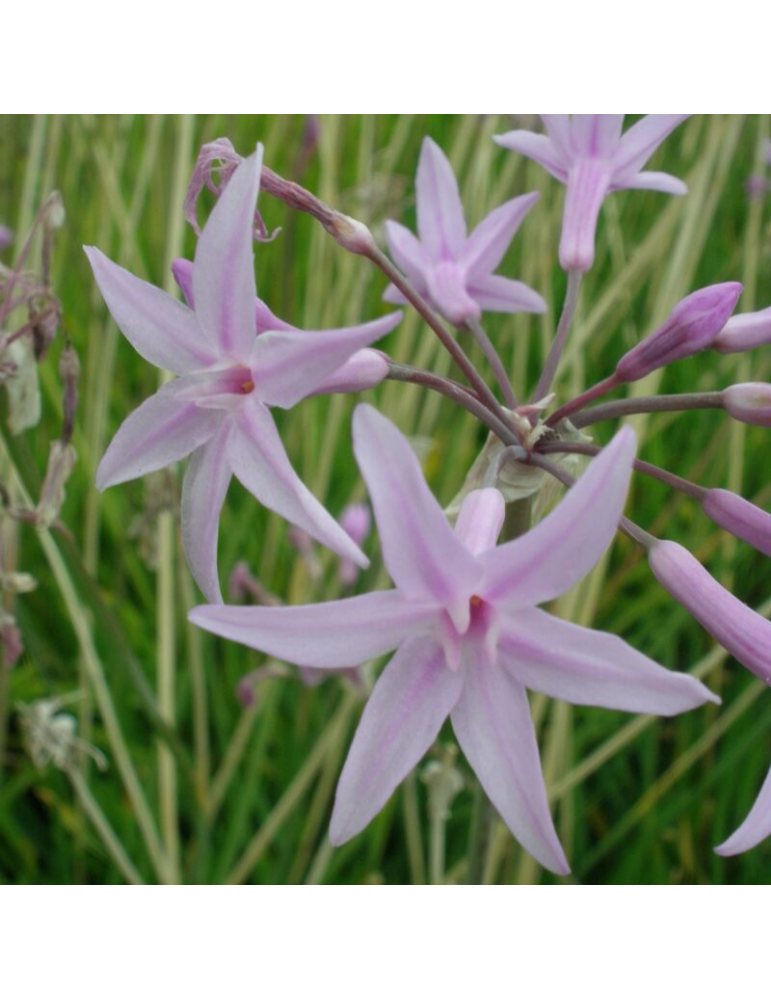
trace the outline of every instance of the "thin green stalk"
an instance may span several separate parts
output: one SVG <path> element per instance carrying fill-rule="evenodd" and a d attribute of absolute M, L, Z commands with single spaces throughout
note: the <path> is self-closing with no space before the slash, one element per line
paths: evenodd
<path fill-rule="evenodd" d="M 75 792 L 84 810 L 100 837 L 106 849 L 129 884 L 138 885 L 146 884 L 128 856 L 124 848 L 91 792 L 81 772 L 74 767 L 66 770 Z"/>

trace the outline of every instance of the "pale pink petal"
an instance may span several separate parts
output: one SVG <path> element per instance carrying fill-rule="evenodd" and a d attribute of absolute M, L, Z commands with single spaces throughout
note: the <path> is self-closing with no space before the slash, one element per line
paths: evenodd
<path fill-rule="evenodd" d="M 368 700 L 339 781 L 330 828 L 330 841 L 338 846 L 358 834 L 384 806 L 395 789 L 435 742 L 443 723 L 460 696 L 463 679 L 460 671 L 452 671 L 447 667 L 442 650 L 433 638 L 426 636 L 408 640 L 399 650 L 384 670 Z"/>
<path fill-rule="evenodd" d="M 429 630 L 437 613 L 435 608 L 404 600 L 396 590 L 374 592 L 341 600 L 310 605 L 281 607 L 212 605 L 195 608 L 189 614 L 190 621 L 205 630 L 291 663 L 322 669 L 337 669 L 354 664 L 358 665 L 396 649 L 406 638 Z"/>
<path fill-rule="evenodd" d="M 480 565 L 452 529 L 440 506 L 428 487 L 414 451 L 396 426 L 371 406 L 360 404 L 354 412 L 353 427 L 354 451 L 370 492 L 384 557 L 389 574 L 406 597 L 431 598 L 451 606 L 461 594 L 466 594 L 463 612 L 468 617 L 468 593 L 480 576 Z"/>
<path fill-rule="evenodd" d="M 594 157 L 605 157 L 616 147 L 620 138 L 625 115 L 572 115 L 572 133 L 575 151 L 579 154 Z"/>
<path fill-rule="evenodd" d="M 431 260 L 425 248 L 411 231 L 404 226 L 396 222 L 389 220 L 385 222 L 385 232 L 389 250 L 391 257 L 402 272 L 412 281 L 420 280 L 425 271 L 431 265 Z"/>
<path fill-rule="evenodd" d="M 269 409 L 252 396 L 235 413 L 234 428 L 228 440 L 228 453 L 231 469 L 242 484 L 264 505 L 304 531 L 339 555 L 352 559 L 359 566 L 368 567 L 368 560 L 347 534 L 300 480 L 290 463 Z"/>
<path fill-rule="evenodd" d="M 391 332 L 402 319 L 402 313 L 397 311 L 374 321 L 354 327 L 313 332 L 305 331 L 268 331 L 259 335 L 251 358 L 255 373 L 256 393 L 259 399 L 269 405 L 290 408 L 302 399 L 314 392 L 355 353 Z"/>
<path fill-rule="evenodd" d="M 180 379 L 159 391 L 144 402 L 124 421 L 109 446 L 98 467 L 96 481 L 98 489 L 103 490 L 111 486 L 140 477 L 165 467 L 184 458 L 205 443 L 216 433 L 223 415 L 215 410 L 198 408 L 194 403 L 178 400 L 177 393 L 186 380 Z"/>
<path fill-rule="evenodd" d="M 427 293 L 432 305 L 442 315 L 453 325 L 460 328 L 470 319 L 478 318 L 481 313 L 479 305 L 466 291 L 466 276 L 462 267 L 450 260 L 440 262 L 426 271 Z"/>
<path fill-rule="evenodd" d="M 498 145 L 522 154 L 542 166 L 553 176 L 564 183 L 567 181 L 569 162 L 555 143 L 550 137 L 523 130 L 516 130 L 499 136 L 493 136 L 494 140 Z"/>
<path fill-rule="evenodd" d="M 257 298 L 255 306 L 255 313 L 256 329 L 258 334 L 269 330 L 284 331 L 295 331 L 297 328 L 281 319 L 272 311 L 262 299 Z"/>
<path fill-rule="evenodd" d="M 584 273 L 590 269 L 594 261 L 596 228 L 602 203 L 609 189 L 610 175 L 605 164 L 599 159 L 587 158 L 578 160 L 571 168 L 567 184 L 559 253 L 560 264 L 565 271 L 577 271 Z"/>
<path fill-rule="evenodd" d="M 539 115 L 545 125 L 548 136 L 560 153 L 566 165 L 575 153 L 571 115 L 567 114 Z"/>
<path fill-rule="evenodd" d="M 521 845 L 543 866 L 559 874 L 569 874 L 569 866 L 553 825 L 541 768 L 539 753 L 525 688 L 505 671 L 480 659 L 467 661 L 463 692 L 451 714 L 452 724 L 460 746 L 490 800 Z"/>
<path fill-rule="evenodd" d="M 402 305 L 409 303 L 406 298 L 393 284 L 389 284 L 386 289 L 382 297 L 382 300 L 391 304 Z M 421 283 L 422 287 L 419 287 L 418 282 L 412 282 L 420 295 L 425 295 L 426 290 L 424 281 Z"/>
<path fill-rule="evenodd" d="M 715 849 L 717 854 L 727 857 L 743 853 L 758 845 L 771 835 L 771 770 L 766 778 L 759 794 L 744 822 L 727 841 Z"/>
<path fill-rule="evenodd" d="M 473 230 L 466 243 L 460 259 L 467 271 L 469 282 L 473 283 L 474 278 L 489 275 L 498 267 L 523 220 L 538 199 L 538 192 L 533 192 L 508 201 L 493 211 Z"/>
<path fill-rule="evenodd" d="M 193 276 L 193 288 L 196 315 L 212 341 L 217 344 L 221 352 L 235 360 L 246 360 L 255 341 L 255 288 L 252 222 L 259 186 L 263 147 L 259 146 L 257 152 L 239 165 L 208 219 L 197 245 Z"/>
<path fill-rule="evenodd" d="M 588 573 L 601 557 L 613 539 L 625 504 L 636 447 L 635 435 L 631 428 L 625 427 L 614 437 L 552 512 L 534 528 L 521 537 L 480 555 L 486 574 L 480 595 L 491 601 L 504 601 L 510 609 L 536 605 L 552 599 L 568 590 Z"/>
<path fill-rule="evenodd" d="M 499 662 L 521 683 L 532 690 L 579 705 L 590 705 L 644 714 L 671 716 L 700 706 L 709 701 L 719 703 L 719 699 L 695 678 L 668 670 L 637 651 L 615 635 L 580 627 L 534 608 L 524 609 L 504 619 L 499 638 Z"/>
<path fill-rule="evenodd" d="M 171 268 L 173 276 L 180 290 L 183 294 L 186 304 L 190 309 L 194 309 L 193 280 L 193 272 L 194 266 L 192 261 L 184 258 L 177 258 L 172 263 Z"/>
<path fill-rule="evenodd" d="M 445 154 L 433 140 L 427 137 L 423 141 L 416 178 L 417 223 L 421 243 L 434 262 L 444 259 L 457 259 L 463 248 L 466 236 L 466 224 L 456 178 L 451 165 Z"/>
<path fill-rule="evenodd" d="M 471 282 L 468 291 L 483 311 L 494 312 L 515 313 L 524 312 L 541 314 L 548 308 L 543 298 L 523 282 L 498 275 L 488 275 Z"/>
<path fill-rule="evenodd" d="M 701 501 L 704 511 L 716 524 L 747 542 L 765 555 L 771 557 L 771 514 L 751 503 L 733 492 L 721 489 L 707 490 Z"/>
<path fill-rule="evenodd" d="M 208 600 L 215 603 L 223 603 L 219 579 L 217 559 L 219 520 L 222 508 L 231 478 L 231 473 L 227 458 L 226 440 L 230 429 L 226 425 L 209 442 L 194 453 L 185 472 L 181 501 L 181 528 L 182 540 L 188 565 L 196 582 Z"/>
<path fill-rule="evenodd" d="M 650 190 L 672 195 L 681 196 L 688 193 L 688 187 L 682 180 L 666 173 L 645 171 L 623 176 L 623 180 L 615 180 L 611 185 L 611 190 L 631 189 Z"/>
<path fill-rule="evenodd" d="M 505 502 L 502 494 L 495 487 L 471 491 L 464 499 L 456 520 L 455 533 L 475 556 L 495 547 L 499 535 L 505 518 Z"/>
<path fill-rule="evenodd" d="M 646 115 L 621 137 L 617 152 L 612 161 L 614 180 L 638 173 L 656 149 L 677 126 L 687 119 L 691 115 Z"/>
<path fill-rule="evenodd" d="M 194 371 L 217 362 L 217 351 L 207 339 L 193 312 L 164 291 L 136 277 L 111 261 L 95 247 L 85 247 L 95 278 L 110 312 L 118 327 L 141 356 L 157 367 L 179 374 Z"/>
<path fill-rule="evenodd" d="M 327 376 L 321 384 L 317 386 L 312 395 L 361 392 L 379 385 L 387 377 L 389 366 L 386 357 L 378 351 L 365 348 L 355 352 L 342 366 Z"/>

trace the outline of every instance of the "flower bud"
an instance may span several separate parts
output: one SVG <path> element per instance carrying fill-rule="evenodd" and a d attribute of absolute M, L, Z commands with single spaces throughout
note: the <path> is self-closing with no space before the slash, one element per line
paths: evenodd
<path fill-rule="evenodd" d="M 14 240 L 14 232 L 8 227 L 4 225 L 0 225 L 0 252 L 11 246 Z"/>
<path fill-rule="evenodd" d="M 662 540 L 653 545 L 649 551 L 649 564 L 654 575 L 662 586 L 732 655 L 749 670 L 771 685 L 771 622 L 762 617 L 723 588 L 691 554 L 679 544 Z"/>
<path fill-rule="evenodd" d="M 364 348 L 357 351 L 338 369 L 328 376 L 312 395 L 320 395 L 332 393 L 346 393 L 363 391 L 378 386 L 386 377 L 389 371 L 387 358 L 380 352 L 369 348 Z"/>
<path fill-rule="evenodd" d="M 742 383 L 730 387 L 722 392 L 722 398 L 724 409 L 735 419 L 745 423 L 761 426 L 771 426 L 771 383 Z"/>
<path fill-rule="evenodd" d="M 707 492 L 702 502 L 703 510 L 712 521 L 735 536 L 745 541 L 767 556 L 771 556 L 771 515 L 733 492 L 721 489 L 712 489 Z"/>
<path fill-rule="evenodd" d="M 707 287 L 689 295 L 676 306 L 666 321 L 653 333 L 638 344 L 621 359 L 615 372 L 622 382 L 633 382 L 666 365 L 697 353 L 708 347 L 724 327 L 735 307 L 743 288 L 739 282 L 728 282 Z"/>
<path fill-rule="evenodd" d="M 734 353 L 753 349 L 771 342 L 771 307 L 758 312 L 748 313 L 732 317 L 712 343 L 712 348 L 722 353 Z"/>
<path fill-rule="evenodd" d="M 366 539 L 370 533 L 372 520 L 369 507 L 364 503 L 347 505 L 340 518 L 340 524 L 355 543 L 360 546 Z M 360 573 L 359 567 L 350 559 L 342 557 L 339 564 L 339 579 L 343 586 L 349 587 L 354 585 Z"/>

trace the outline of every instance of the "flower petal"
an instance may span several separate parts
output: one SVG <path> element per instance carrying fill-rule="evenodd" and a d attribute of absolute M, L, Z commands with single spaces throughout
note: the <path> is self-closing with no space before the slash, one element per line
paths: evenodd
<path fill-rule="evenodd" d="M 564 161 L 566 166 L 575 154 L 575 148 L 571 115 L 567 114 L 539 115 L 545 126 L 548 136 L 559 151 Z"/>
<path fill-rule="evenodd" d="M 466 237 L 466 223 L 456 178 L 449 160 L 437 144 L 427 136 L 423 141 L 416 178 L 417 223 L 421 243 L 433 261 L 457 259 L 462 250 Z"/>
<path fill-rule="evenodd" d="M 426 270 L 431 264 L 431 260 L 426 250 L 414 234 L 404 226 L 394 221 L 387 220 L 385 224 L 385 233 L 390 254 L 396 264 L 405 275 L 414 283 L 418 281 L 424 283 L 423 276 Z"/>
<path fill-rule="evenodd" d="M 748 815 L 742 824 L 727 841 L 715 849 L 716 853 L 725 857 L 733 856 L 747 851 L 756 846 L 771 835 L 771 771 L 769 771 L 759 794 Z"/>
<path fill-rule="evenodd" d="M 359 566 L 368 567 L 368 560 L 347 534 L 303 484 L 290 464 L 270 411 L 252 395 L 235 413 L 234 429 L 228 440 L 229 461 L 233 472 L 239 480 L 261 503 L 304 531 L 339 555 L 352 559 Z"/>
<path fill-rule="evenodd" d="M 194 309 L 193 280 L 193 274 L 194 266 L 193 262 L 185 258 L 176 258 L 171 265 L 172 274 L 178 286 L 184 297 L 186 304 L 190 309 Z"/>
<path fill-rule="evenodd" d="M 578 160 L 571 169 L 567 184 L 562 230 L 559 251 L 560 264 L 565 271 L 578 271 L 584 273 L 590 269 L 594 261 L 596 229 L 600 210 L 604 199 L 609 190 L 610 176 L 604 163 L 600 159 L 588 158 Z"/>
<path fill-rule="evenodd" d="M 526 156 L 545 168 L 552 176 L 564 183 L 567 181 L 569 162 L 565 157 L 551 137 L 523 130 L 515 130 L 493 138 L 497 144 Z"/>
<path fill-rule="evenodd" d="M 382 296 L 383 301 L 393 304 L 400 305 L 404 305 L 409 302 L 406 298 L 393 284 L 389 284 Z M 421 288 L 418 287 L 417 283 L 413 282 L 417 291 L 422 295 L 425 295 L 425 285 Z"/>
<path fill-rule="evenodd" d="M 616 147 L 621 136 L 621 132 L 625 115 L 572 115 L 572 133 L 575 151 L 580 154 L 598 158 L 607 156 Z"/>
<path fill-rule="evenodd" d="M 201 408 L 192 403 L 179 400 L 177 394 L 184 385 L 185 379 L 179 379 L 160 390 L 139 406 L 122 424 L 109 446 L 98 467 L 96 479 L 97 487 L 101 490 L 154 472 L 184 458 L 205 443 L 216 433 L 221 421 L 221 414 L 214 410 Z"/>
<path fill-rule="evenodd" d="M 451 715 L 453 728 L 461 748 L 491 801 L 513 834 L 526 850 L 546 868 L 559 874 L 569 874 L 569 867 L 555 830 L 549 809 L 536 738 L 525 688 L 502 669 L 480 659 L 467 663 L 463 692 Z"/>
<path fill-rule="evenodd" d="M 631 428 L 625 426 L 592 462 L 589 467 L 554 510 L 534 528 L 521 537 L 480 555 L 485 571 L 482 596 L 489 600 L 505 602 L 510 610 L 548 601 L 567 591 L 592 569 L 612 541 L 624 508 L 636 449 L 635 435 Z"/>
<path fill-rule="evenodd" d="M 428 488 L 417 458 L 407 440 L 395 425 L 371 406 L 360 404 L 354 412 L 353 425 L 354 452 L 368 486 L 372 500 L 386 566 L 397 587 L 408 597 L 437 600 L 449 606 L 463 593 L 467 606 L 469 590 L 480 577 L 480 565 L 453 530 L 434 496 Z"/>
<path fill-rule="evenodd" d="M 329 375 L 314 391 L 313 395 L 336 393 L 347 393 L 360 392 L 377 386 L 386 378 L 390 366 L 384 355 L 378 351 L 365 348 L 355 352 L 344 364 Z"/>
<path fill-rule="evenodd" d="M 670 716 L 698 707 L 709 701 L 719 703 L 719 699 L 695 678 L 668 670 L 642 654 L 614 635 L 581 627 L 534 608 L 525 609 L 505 618 L 501 628 L 498 647 L 501 664 L 521 683 L 532 690 L 579 705 L 590 705 L 637 713 Z"/>
<path fill-rule="evenodd" d="M 189 613 L 189 621 L 205 630 L 289 662 L 320 669 L 337 669 L 354 664 L 358 665 L 395 649 L 406 639 L 430 628 L 436 609 L 404 600 L 396 590 L 379 591 L 336 601 L 303 606 L 279 607 L 255 606 L 246 607 L 215 605 L 197 607 Z"/>
<path fill-rule="evenodd" d="M 677 126 L 690 117 L 690 115 L 646 115 L 621 137 L 617 152 L 612 161 L 614 180 L 639 172 L 656 149 Z"/>
<path fill-rule="evenodd" d="M 314 392 L 355 353 L 391 332 L 402 319 L 402 313 L 397 311 L 368 323 L 352 327 L 314 332 L 302 331 L 268 331 L 259 335 L 252 356 L 255 373 L 256 393 L 259 399 L 269 405 L 290 408 L 302 399 Z"/>
<path fill-rule="evenodd" d="M 473 554 L 477 555 L 495 547 L 499 535 L 505 518 L 505 501 L 500 491 L 494 488 L 485 488 L 472 491 L 464 499 L 457 517 L 455 528 L 456 534 Z"/>
<path fill-rule="evenodd" d="M 547 308 L 545 301 L 538 293 L 522 282 L 498 275 L 490 275 L 479 278 L 470 283 L 469 293 L 483 311 L 510 313 L 526 312 L 539 314 L 545 312 Z"/>
<path fill-rule="evenodd" d="M 194 371 L 217 362 L 217 351 L 208 341 L 193 312 L 164 291 L 136 277 L 110 260 L 95 247 L 85 247 L 96 281 L 113 318 L 122 332 L 141 356 L 157 367 L 179 374 Z"/>
<path fill-rule="evenodd" d="M 230 428 L 226 425 L 205 445 L 197 450 L 191 459 L 184 476 L 181 503 L 181 528 L 182 540 L 188 565 L 196 582 L 208 600 L 217 604 L 223 601 L 219 580 L 217 558 L 219 519 L 232 474 L 228 463 L 226 442 Z"/>
<path fill-rule="evenodd" d="M 469 282 L 473 283 L 474 278 L 489 275 L 498 267 L 510 245 L 520 225 L 539 197 L 539 192 L 533 192 L 510 200 L 493 211 L 475 228 L 467 240 L 460 260 L 467 270 Z"/>
<path fill-rule="evenodd" d="M 258 297 L 255 304 L 255 313 L 256 329 L 258 334 L 262 333 L 269 330 L 278 331 L 293 331 L 298 329 L 276 316 L 263 300 Z"/>
<path fill-rule="evenodd" d="M 381 675 L 365 708 L 339 781 L 330 828 L 330 841 L 338 846 L 359 833 L 384 806 L 397 786 L 421 759 L 435 741 L 444 722 L 460 696 L 463 679 L 459 671 L 452 671 L 447 667 L 443 652 L 435 640 L 426 635 L 408 640 L 398 651 Z"/>
<path fill-rule="evenodd" d="M 621 180 L 615 181 L 611 184 L 611 190 L 629 189 L 652 190 L 667 194 L 681 196 L 688 193 L 688 187 L 683 181 L 667 173 L 645 171 L 628 175 Z"/>
<path fill-rule="evenodd" d="M 252 235 L 252 221 L 259 187 L 263 148 L 259 144 L 257 152 L 239 165 L 209 217 L 197 244 L 193 275 L 193 287 L 196 315 L 213 343 L 217 344 L 221 352 L 235 360 L 245 360 L 255 341 L 255 306 L 256 292 Z"/>

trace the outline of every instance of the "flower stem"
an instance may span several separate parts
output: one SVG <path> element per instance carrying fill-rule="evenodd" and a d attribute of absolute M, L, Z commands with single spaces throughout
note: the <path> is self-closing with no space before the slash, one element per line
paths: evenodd
<path fill-rule="evenodd" d="M 614 373 L 566 403 L 552 414 L 546 421 L 547 425 L 554 427 L 563 419 L 583 409 L 589 403 L 615 389 L 621 384 L 618 376 Z"/>
<path fill-rule="evenodd" d="M 606 420 L 611 420 L 630 415 L 649 413 L 670 412 L 704 409 L 723 409 L 723 394 L 719 391 L 698 393 L 666 395 L 623 399 L 598 405 L 577 414 L 572 420 L 573 425 L 578 429 Z"/>
<path fill-rule="evenodd" d="M 568 275 L 568 284 L 562 311 L 553 343 L 542 373 L 532 398 L 533 403 L 541 400 L 548 394 L 557 371 L 570 331 L 577 306 L 579 293 L 583 276 L 582 272 L 570 271 Z"/>
<path fill-rule="evenodd" d="M 466 319 L 466 327 L 472 334 L 480 346 L 492 370 L 502 394 L 503 401 L 506 407 L 513 410 L 517 405 L 517 399 L 503 362 L 499 354 L 479 320 L 475 318 Z"/>
<path fill-rule="evenodd" d="M 74 767 L 66 769 L 74 790 L 86 814 L 95 828 L 108 852 L 128 883 L 135 885 L 145 885 L 144 881 L 125 851 L 123 846 L 87 785 L 81 772 Z"/>
<path fill-rule="evenodd" d="M 472 414 L 483 423 L 506 445 L 519 445 L 520 441 L 514 430 L 506 422 L 501 420 L 484 405 L 476 396 L 463 386 L 454 381 L 424 370 L 394 362 L 389 360 L 389 368 L 388 379 L 414 384 L 442 394 Z"/>

